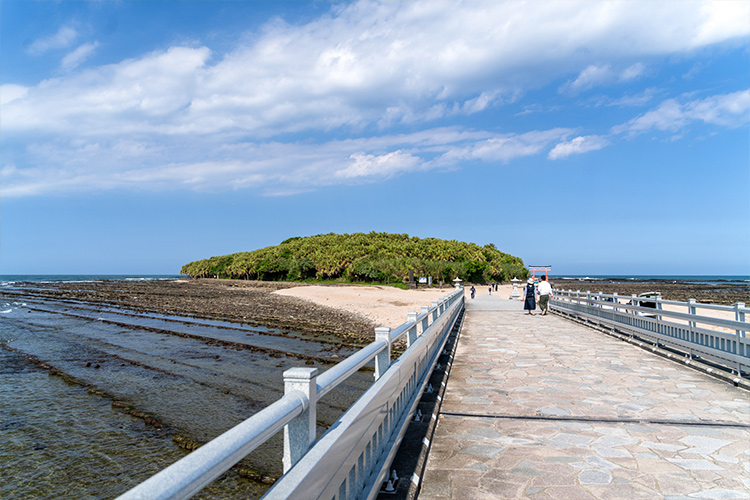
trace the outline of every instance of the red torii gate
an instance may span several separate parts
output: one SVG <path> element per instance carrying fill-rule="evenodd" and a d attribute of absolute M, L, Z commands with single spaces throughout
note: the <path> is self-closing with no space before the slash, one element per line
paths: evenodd
<path fill-rule="evenodd" d="M 536 283 L 535 272 L 538 271 L 544 271 L 545 276 L 548 282 L 549 278 L 548 274 L 551 269 L 551 266 L 529 266 L 529 271 L 531 271 L 532 275 L 532 279 L 534 279 Z"/>

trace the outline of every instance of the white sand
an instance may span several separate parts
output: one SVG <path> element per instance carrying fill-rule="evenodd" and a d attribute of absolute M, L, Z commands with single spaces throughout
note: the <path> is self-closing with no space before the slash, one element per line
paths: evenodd
<path fill-rule="evenodd" d="M 441 290 L 433 288 L 429 289 L 405 290 L 384 286 L 370 286 L 347 285 L 343 286 L 305 286 L 279 290 L 273 293 L 281 295 L 297 297 L 324 306 L 340 309 L 363 316 L 379 326 L 387 326 L 394 328 L 406 322 L 408 312 L 420 312 L 421 306 L 431 306 L 432 300 L 438 300 L 451 292 L 452 288 L 445 287 Z"/>

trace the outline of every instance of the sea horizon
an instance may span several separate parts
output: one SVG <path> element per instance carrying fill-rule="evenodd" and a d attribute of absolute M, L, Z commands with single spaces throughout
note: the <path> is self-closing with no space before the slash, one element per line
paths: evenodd
<path fill-rule="evenodd" d="M 667 281 L 708 283 L 717 282 L 725 283 L 729 282 L 750 283 L 750 275 L 736 274 L 731 275 L 711 274 L 691 274 L 687 275 L 671 274 L 658 275 L 640 274 L 629 274 L 614 273 L 610 274 L 550 274 L 549 279 L 555 280 L 604 281 Z M 24 282 L 34 282 L 38 283 L 51 282 L 68 282 L 119 281 L 175 280 L 187 277 L 186 275 L 174 274 L 143 274 L 137 273 L 115 274 L 81 274 L 70 273 L 66 274 L 0 274 L 0 284 L 5 285 Z"/>

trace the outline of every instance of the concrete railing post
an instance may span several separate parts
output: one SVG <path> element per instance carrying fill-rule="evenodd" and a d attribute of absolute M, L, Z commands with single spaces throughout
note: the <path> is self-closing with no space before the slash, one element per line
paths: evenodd
<path fill-rule="evenodd" d="M 411 346 L 415 342 L 417 338 L 417 318 L 418 312 L 407 312 L 407 323 L 414 323 L 413 327 L 410 327 L 407 333 L 407 348 Z"/>
<path fill-rule="evenodd" d="M 376 341 L 383 341 L 387 342 L 387 348 L 376 355 L 375 362 L 375 380 L 378 380 L 390 365 L 391 349 L 391 327 L 375 327 L 375 337 Z"/>
<path fill-rule="evenodd" d="M 663 333 L 662 328 L 662 315 L 658 313 L 657 318 L 657 330 L 659 333 Z M 663 305 L 662 305 L 660 296 L 658 296 L 653 300 L 655 300 L 656 308 L 659 311 L 663 310 Z"/>
<path fill-rule="evenodd" d="M 316 414 L 317 392 L 316 381 L 318 369 L 297 367 L 287 370 L 283 373 L 285 394 L 297 391 L 303 393 L 307 400 L 307 404 L 303 413 L 296 417 L 284 427 L 283 466 L 284 473 L 291 469 L 297 461 L 302 458 L 316 438 Z"/>
<path fill-rule="evenodd" d="M 743 302 L 738 302 L 734 304 L 735 312 L 735 320 L 739 322 L 745 322 L 745 313 L 743 310 L 747 305 Z M 736 332 L 738 337 L 746 337 L 746 332 L 742 330 L 737 330 Z"/>
<path fill-rule="evenodd" d="M 438 316 L 438 301 L 435 300 L 431 302 L 431 308 L 433 309 L 432 316 L 432 321 L 433 323 L 437 320 Z"/>
<path fill-rule="evenodd" d="M 696 315 L 697 308 L 696 307 L 696 299 L 688 299 L 688 314 L 692 315 Z M 696 327 L 696 322 L 694 321 L 689 321 L 689 325 L 692 330 Z"/>
<path fill-rule="evenodd" d="M 421 323 L 421 333 L 423 333 L 428 329 L 429 325 L 429 306 L 421 306 L 421 309 L 420 314 L 424 315 L 424 316 Z"/>

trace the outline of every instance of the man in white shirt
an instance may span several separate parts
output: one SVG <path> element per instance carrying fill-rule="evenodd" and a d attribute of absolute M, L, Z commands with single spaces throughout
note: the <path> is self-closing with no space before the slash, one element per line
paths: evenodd
<path fill-rule="evenodd" d="M 538 284 L 539 304 L 540 309 L 542 315 L 546 315 L 548 310 L 548 306 L 549 300 L 552 295 L 552 289 L 550 284 L 547 280 L 546 275 L 540 277 L 540 283 Z"/>

